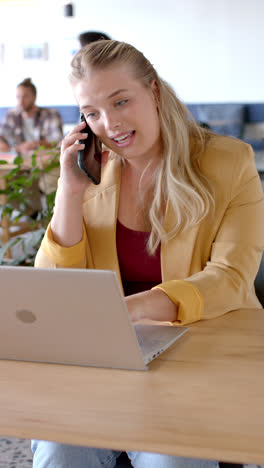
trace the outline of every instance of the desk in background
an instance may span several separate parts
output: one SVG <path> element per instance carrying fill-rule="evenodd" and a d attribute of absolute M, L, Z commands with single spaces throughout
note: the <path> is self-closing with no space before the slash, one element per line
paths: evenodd
<path fill-rule="evenodd" d="M 18 222 L 12 223 L 7 216 L 1 216 L 0 212 L 0 225 L 1 229 L 0 236 L 0 244 L 5 245 L 12 237 L 20 235 L 29 231 L 42 227 L 42 223 L 38 222 L 32 228 L 32 219 L 25 221 L 18 220 Z M 39 187 L 42 192 L 47 195 L 56 189 L 59 176 L 59 166 L 47 173 L 43 173 L 39 179 Z M 6 188 L 6 181 L 5 176 L 13 169 L 18 167 L 11 162 L 16 156 L 9 153 L 0 153 L 0 160 L 6 160 L 8 164 L 0 165 L 0 189 L 3 190 Z M 37 154 L 37 160 L 36 158 L 37 165 L 40 169 L 44 169 L 45 165 L 51 160 L 51 154 L 45 150 L 39 150 Z M 27 156 L 22 156 L 25 158 L 22 166 L 21 167 L 22 172 L 28 171 L 31 167 L 31 153 Z M 4 194 L 0 195 L 0 207 L 7 202 L 7 196 Z M 40 193 L 36 193 L 33 191 L 32 199 L 38 195 L 40 200 Z M 9 248 L 6 255 L 7 259 L 11 257 L 11 253 Z"/>
<path fill-rule="evenodd" d="M 16 229 L 12 233 L 11 227 L 12 223 L 10 223 L 8 216 L 2 216 L 1 214 L 0 223 L 1 230 L 0 235 L 0 245 L 4 245 L 14 236 L 20 235 L 26 232 L 31 229 L 28 222 L 18 221 L 15 225 Z M 5 165 L 0 165 L 0 190 L 5 190 L 6 186 L 6 180 L 4 176 L 8 174 L 12 169 L 16 167 L 12 164 L 7 164 Z M 0 194 L 0 207 L 7 202 L 7 196 L 4 194 Z M 9 258 L 11 257 L 11 252 L 9 248 L 6 253 L 6 257 Z"/>

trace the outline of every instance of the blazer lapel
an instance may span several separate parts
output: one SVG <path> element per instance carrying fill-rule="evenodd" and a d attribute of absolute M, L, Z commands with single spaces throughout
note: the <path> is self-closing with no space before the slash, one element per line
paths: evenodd
<path fill-rule="evenodd" d="M 121 170 L 121 164 L 119 160 L 115 159 L 109 161 L 103 169 L 100 186 L 90 186 L 86 192 L 84 198 L 83 213 L 87 227 L 88 225 L 87 235 L 92 254 L 93 266 L 96 269 L 107 269 L 116 271 L 121 284 L 121 279 L 118 261 L 116 245 L 116 225 L 120 184 Z"/>
<path fill-rule="evenodd" d="M 197 225 L 178 234 L 166 243 L 162 243 L 161 248 L 161 258 L 162 280 L 163 282 L 175 279 L 185 279 L 195 272 L 191 272 L 192 268 L 193 253 L 199 228 L 199 225 Z M 168 203 L 165 218 L 165 227 L 167 231 L 171 230 L 174 226 L 175 222 L 175 215 L 170 203 Z"/>
<path fill-rule="evenodd" d="M 119 267 L 116 245 L 116 225 L 120 185 L 121 169 L 121 164 L 119 160 L 115 158 L 107 163 L 103 170 L 100 186 L 91 185 L 85 194 L 84 201 L 84 216 L 87 227 L 88 225 L 87 235 L 92 254 L 93 268 L 114 270 L 117 274 L 121 285 L 122 285 Z M 184 279 L 196 272 L 192 270 L 192 262 L 199 226 L 197 225 L 179 234 L 166 243 L 162 243 L 161 248 L 161 258 L 162 282 L 174 279 Z M 169 202 L 166 209 L 165 222 L 165 226 L 166 230 L 171 230 L 175 222 L 175 215 Z"/>

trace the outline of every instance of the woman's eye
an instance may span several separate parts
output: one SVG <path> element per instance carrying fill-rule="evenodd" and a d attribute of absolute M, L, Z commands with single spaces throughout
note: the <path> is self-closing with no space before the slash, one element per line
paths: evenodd
<path fill-rule="evenodd" d="M 116 105 L 117 107 L 122 106 L 128 102 L 128 100 L 126 99 L 118 101 L 117 100 Z"/>
<path fill-rule="evenodd" d="M 96 112 L 90 112 L 90 113 L 86 115 L 87 120 L 89 118 L 93 119 L 96 118 L 97 114 Z"/>

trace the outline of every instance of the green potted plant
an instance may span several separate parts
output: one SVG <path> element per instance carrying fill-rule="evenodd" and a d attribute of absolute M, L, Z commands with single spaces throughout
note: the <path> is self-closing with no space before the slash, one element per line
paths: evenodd
<path fill-rule="evenodd" d="M 42 147 L 36 150 L 31 156 L 30 161 L 25 170 L 25 161 L 21 156 L 17 156 L 12 163 L 13 167 L 5 176 L 5 188 L 0 190 L 0 194 L 5 195 L 6 202 L 0 206 L 0 220 L 5 215 L 14 227 L 25 215 L 29 202 L 28 196 L 34 183 L 40 183 L 49 174 L 59 167 L 59 159 L 60 149 L 56 147 L 48 150 Z M 29 231 L 25 234 L 14 236 L 4 245 L 0 244 L 0 265 L 25 265 L 32 266 L 38 249 L 53 212 L 56 190 L 42 192 L 42 208 L 33 216 L 27 216 L 27 223 L 29 226 Z M 9 250 L 16 245 L 16 251 L 19 252 L 14 258 L 9 259 L 6 255 Z M 39 164 L 38 154 L 45 151 L 45 164 Z M 0 160 L 0 165 L 7 164 L 5 160 Z"/>

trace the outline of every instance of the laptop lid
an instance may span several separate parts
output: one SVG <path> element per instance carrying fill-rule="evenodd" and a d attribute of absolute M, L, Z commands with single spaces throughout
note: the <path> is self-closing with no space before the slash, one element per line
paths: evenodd
<path fill-rule="evenodd" d="M 143 370 L 147 369 L 146 364 L 152 359 L 144 360 L 123 296 L 116 274 L 112 271 L 102 270 L 60 269 L 42 269 L 27 267 L 11 267 L 5 266 L 0 268 L 1 305 L 0 310 L 1 319 L 0 336 L 0 359 L 9 359 L 93 366 Z M 170 344 L 174 341 L 170 336 Z"/>
<path fill-rule="evenodd" d="M 63 269 L 39 269 L 28 267 L 6 267 L 0 267 L 1 308 L 0 347 L 0 358 L 5 359 L 25 360 L 131 369 L 146 369 L 135 334 L 129 318 L 118 281 L 114 272 L 97 270 Z"/>

